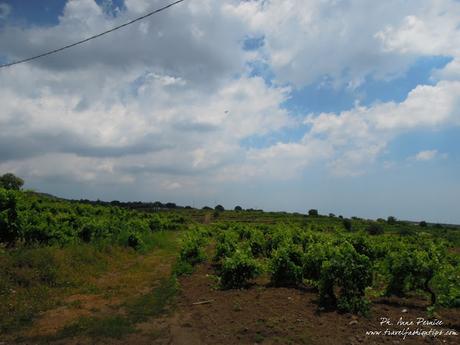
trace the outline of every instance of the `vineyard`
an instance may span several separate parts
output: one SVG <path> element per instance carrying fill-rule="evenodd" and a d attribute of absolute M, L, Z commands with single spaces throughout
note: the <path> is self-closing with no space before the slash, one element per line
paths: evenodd
<path fill-rule="evenodd" d="M 323 344 L 325 340 L 308 328 L 300 329 L 296 323 L 310 315 L 311 322 L 335 317 L 323 326 L 333 330 L 333 323 L 344 323 L 353 314 L 353 321 L 370 324 L 383 310 L 395 312 L 413 304 L 418 315 L 429 318 L 445 317 L 454 321 L 460 307 L 460 230 L 454 226 L 403 222 L 390 217 L 386 220 L 349 219 L 331 214 L 324 216 L 313 210 L 306 215 L 240 209 L 233 211 L 172 207 L 151 209 L 149 204 L 98 203 L 69 201 L 32 192 L 0 189 L 0 298 L 8 303 L 0 304 L 0 330 L 7 342 L 28 343 L 32 342 L 65 343 L 69 339 L 104 343 L 105 339 L 127 343 L 182 343 L 181 338 L 193 343 L 193 332 L 203 332 L 195 343 L 286 343 Z M 257 319 L 247 319 L 233 338 L 228 335 L 235 331 L 232 320 L 244 310 L 247 318 L 258 315 Z M 280 314 L 294 313 L 292 322 L 275 315 L 278 309 Z M 195 325 L 196 318 L 209 319 L 212 327 L 205 324 Z M 155 328 L 144 331 L 138 325 L 143 322 Z M 290 306 L 283 301 L 285 295 L 297 302 Z M 458 324 L 449 320 L 449 328 L 458 330 Z M 384 300 L 390 301 L 395 306 L 381 307 Z M 301 338 L 295 334 L 308 332 Z"/>
<path fill-rule="evenodd" d="M 209 228 L 198 228 L 189 232 L 183 242 L 180 255 L 180 267 L 186 272 L 192 272 L 192 266 L 206 259 L 206 248 L 211 241 L 215 243 L 215 251 L 208 259 L 214 263 L 220 286 L 224 289 L 236 289 L 248 287 L 258 276 L 267 275 L 272 286 L 296 287 L 307 286 L 314 287 L 319 292 L 319 308 L 335 308 L 341 311 L 367 315 L 370 310 L 370 302 L 367 296 L 404 296 L 411 293 L 418 293 L 429 298 L 430 306 L 460 307 L 460 268 L 458 255 L 449 253 L 447 243 L 423 233 L 416 236 L 368 235 L 363 232 L 347 232 L 342 229 L 331 228 L 323 231 L 320 227 L 313 230 L 309 224 L 303 227 L 286 224 L 270 226 L 264 225 L 247 225 L 222 223 Z"/>

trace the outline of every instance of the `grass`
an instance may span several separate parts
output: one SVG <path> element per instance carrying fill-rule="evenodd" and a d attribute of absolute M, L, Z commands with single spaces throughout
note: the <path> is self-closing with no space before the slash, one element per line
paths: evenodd
<path fill-rule="evenodd" d="M 120 339 L 127 335 L 136 331 L 136 324 L 158 316 L 166 312 L 178 290 L 176 278 L 172 277 L 161 280 L 159 286 L 155 288 L 150 292 L 144 295 L 137 297 L 123 305 L 127 314 L 102 317 L 81 317 L 76 321 L 66 326 L 56 334 L 51 336 L 34 339 L 32 340 L 47 342 L 80 336 L 84 336 L 96 339 L 99 338 L 113 338 Z"/>
<path fill-rule="evenodd" d="M 31 326 L 38 315 L 46 310 L 57 307 L 65 297 L 74 294 L 97 295 L 107 299 L 114 297 L 127 298 L 139 293 L 140 288 L 149 286 L 153 280 L 171 273 L 158 271 L 159 264 L 173 261 L 178 246 L 177 241 L 178 233 L 170 232 L 153 233 L 149 238 L 150 251 L 146 253 L 139 253 L 130 248 L 111 246 L 102 247 L 92 244 L 81 244 L 62 247 L 53 246 L 39 247 L 19 247 L 11 250 L 0 249 L 0 300 L 7 302 L 0 304 L 0 334 L 4 335 L 20 332 L 27 327 Z M 157 298 L 147 294 L 139 304 L 146 303 L 155 310 L 162 309 L 161 302 L 151 302 Z M 166 284 L 160 283 L 159 291 L 154 293 L 161 295 L 161 300 L 168 300 Z M 80 308 L 78 301 L 69 306 L 74 309 Z M 102 279 L 108 272 L 110 279 Z M 135 302 L 132 307 L 135 314 Z M 138 311 L 138 316 L 143 313 Z"/>
<path fill-rule="evenodd" d="M 151 317 L 155 317 L 162 314 L 167 311 L 167 308 L 173 300 L 178 290 L 177 280 L 173 277 L 161 280 L 159 286 L 151 291 L 150 293 L 137 297 L 125 304 L 125 308 L 127 312 L 127 317 L 131 322 L 136 323 L 144 321 Z"/>
<path fill-rule="evenodd" d="M 100 338 L 102 337 L 119 339 L 126 335 L 135 331 L 135 328 L 131 322 L 122 316 L 110 316 L 105 318 L 83 317 L 75 322 L 65 327 L 54 336 L 49 338 L 48 340 L 56 340 L 78 336 L 87 336 L 93 338 Z"/>

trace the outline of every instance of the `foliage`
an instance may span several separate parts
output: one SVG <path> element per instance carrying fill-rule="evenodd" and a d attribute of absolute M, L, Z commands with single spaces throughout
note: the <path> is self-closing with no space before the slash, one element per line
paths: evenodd
<path fill-rule="evenodd" d="M 303 276 L 302 259 L 303 255 L 301 247 L 293 244 L 287 244 L 277 249 L 273 254 L 270 262 L 271 278 L 272 283 L 279 286 L 294 286 L 299 284 L 302 282 Z"/>
<path fill-rule="evenodd" d="M 378 223 L 372 223 L 374 224 L 370 224 L 366 229 L 369 235 L 380 235 L 384 233 L 384 230 L 382 226 Z"/>
<path fill-rule="evenodd" d="M 1 176 L 0 177 L 0 188 L 3 188 L 7 190 L 20 190 L 24 183 L 24 180 L 18 177 L 11 173 L 7 173 Z"/>
<path fill-rule="evenodd" d="M 19 237 L 18 217 L 17 210 L 17 201 L 16 196 L 14 192 L 3 189 L 0 188 L 0 243 L 5 243 L 10 246 L 14 244 Z"/>
<path fill-rule="evenodd" d="M 328 243 L 323 243 L 320 242 L 309 245 L 303 258 L 303 274 L 305 278 L 311 281 L 316 285 L 320 278 L 323 262 L 327 261 L 331 256 L 333 252 L 333 247 Z"/>
<path fill-rule="evenodd" d="M 426 244 L 425 248 L 414 245 L 406 245 L 400 242 L 398 250 L 394 250 L 389 253 L 387 257 L 387 262 L 390 278 L 386 293 L 390 295 L 404 296 L 407 292 L 419 289 L 426 291 L 431 295 L 431 300 L 432 304 L 436 304 L 436 297 L 435 292 L 430 288 L 430 283 L 435 274 L 439 270 L 444 253 L 442 249 L 433 243 Z"/>
<path fill-rule="evenodd" d="M 231 256 L 224 259 L 222 266 L 220 270 L 221 286 L 225 289 L 238 288 L 242 288 L 246 286 L 250 280 L 255 278 L 261 271 L 260 266 L 252 256 L 250 252 L 239 247 Z"/>
<path fill-rule="evenodd" d="M 216 211 L 223 212 L 225 209 L 222 205 L 218 204 L 220 205 L 216 205 L 214 209 Z"/>
<path fill-rule="evenodd" d="M 345 243 L 334 252 L 330 260 L 323 262 L 321 270 L 321 275 L 319 285 L 320 299 L 320 303 L 327 306 L 336 305 L 339 310 L 347 312 L 367 314 L 369 307 L 369 303 L 365 298 L 365 289 L 372 284 L 371 262 L 367 256 L 359 254 L 350 243 Z M 338 297 L 335 294 L 335 289 L 339 289 Z"/>
<path fill-rule="evenodd" d="M 352 231 L 352 224 L 351 220 L 347 218 L 348 219 L 344 219 L 342 223 L 345 229 L 345 230 L 350 231 Z"/>
<path fill-rule="evenodd" d="M 36 244 L 43 245 L 68 245 L 78 243 L 98 243 L 102 245 L 113 244 L 129 246 L 138 250 L 146 250 L 154 233 L 158 232 L 185 229 L 187 220 L 183 216 L 175 214 L 150 214 L 133 211 L 113 206 L 105 206 L 77 203 L 44 196 L 28 192 L 4 190 L 0 188 L 0 242 L 10 246 L 19 241 L 31 246 Z"/>
<path fill-rule="evenodd" d="M 397 219 L 393 216 L 389 216 L 387 219 L 387 223 L 390 225 L 395 225 L 397 223 Z"/>
<path fill-rule="evenodd" d="M 193 266 L 205 260 L 206 257 L 204 252 L 202 246 L 205 242 L 203 235 L 198 231 L 192 231 L 186 234 L 188 235 L 183 240 L 179 256 L 180 261 L 185 262 Z"/>
<path fill-rule="evenodd" d="M 460 308 L 460 266 L 458 265 L 446 264 L 437 272 L 433 278 L 432 286 L 435 293 L 438 297 L 436 303 L 444 307 Z"/>
<path fill-rule="evenodd" d="M 316 209 L 311 209 L 308 211 L 308 215 L 311 216 L 318 216 L 318 210 Z"/>
<path fill-rule="evenodd" d="M 237 247 L 239 238 L 238 234 L 234 231 L 224 230 L 219 234 L 217 238 L 216 251 L 214 259 L 217 263 L 220 260 L 233 254 Z"/>

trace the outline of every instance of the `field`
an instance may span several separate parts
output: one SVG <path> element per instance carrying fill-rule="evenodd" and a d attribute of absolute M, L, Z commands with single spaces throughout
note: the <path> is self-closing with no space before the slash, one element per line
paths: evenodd
<path fill-rule="evenodd" d="M 460 328 L 460 228 L 448 225 L 404 222 L 390 217 L 385 220 L 346 219 L 333 215 L 320 215 L 312 209 L 307 215 L 253 210 L 232 211 L 184 208 L 172 205 L 70 201 L 36 193 L 0 190 L 0 338 L 0 343 L 11 344 L 334 344 L 458 344 Z M 431 332 L 428 336 L 407 334 L 408 331 Z"/>

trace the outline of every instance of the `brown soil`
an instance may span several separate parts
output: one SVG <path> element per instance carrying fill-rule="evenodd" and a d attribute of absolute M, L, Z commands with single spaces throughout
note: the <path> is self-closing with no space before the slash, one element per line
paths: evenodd
<path fill-rule="evenodd" d="M 137 332 L 130 334 L 122 339 L 93 339 L 82 337 L 60 340 L 54 344 L 83 344 L 190 345 L 280 344 L 341 345 L 376 344 L 444 344 L 451 345 L 460 343 L 458 335 L 432 337 L 408 336 L 405 340 L 400 336 L 366 335 L 366 331 L 391 329 L 398 330 L 406 327 L 380 325 L 381 318 L 385 317 L 396 323 L 400 317 L 407 321 L 415 321 L 421 317 L 428 319 L 426 311 L 427 302 L 418 298 L 402 299 L 395 298 L 374 300 L 371 314 L 369 318 L 318 310 L 317 299 L 319 294 L 312 290 L 270 287 L 266 281 L 259 281 L 248 289 L 222 291 L 217 288 L 212 266 L 208 264 L 198 266 L 193 275 L 180 278 L 181 291 L 177 298 L 175 308 L 167 315 L 136 325 Z M 120 313 L 122 310 L 113 309 L 118 301 L 97 296 L 85 295 L 73 295 L 66 300 L 69 305 L 78 300 L 78 308 L 63 307 L 46 312 L 34 325 L 35 334 L 50 334 L 79 317 L 100 314 Z M 432 328 L 439 330 L 451 329 L 460 334 L 460 309 L 440 310 L 438 319 L 444 321 L 442 326 L 408 326 L 413 330 L 420 328 L 428 331 Z M 145 258 L 160 269 L 149 278 L 168 275 L 169 265 L 157 257 Z M 119 274 L 110 277 L 106 276 L 100 280 L 112 286 L 124 285 Z M 136 294 L 146 289 L 146 285 L 137 286 Z"/>
<path fill-rule="evenodd" d="M 212 275 L 214 271 L 210 265 L 202 265 L 193 275 L 180 280 L 182 291 L 174 320 L 170 328 L 170 344 L 313 344 L 317 345 L 362 344 L 459 344 L 459 335 L 433 337 L 409 336 L 404 340 L 397 336 L 368 336 L 365 331 L 390 329 L 395 330 L 408 327 L 380 326 L 381 317 L 390 318 L 395 325 L 401 316 L 406 321 L 413 320 L 415 323 L 420 316 L 428 319 L 426 312 L 426 301 L 415 299 L 381 299 L 374 301 L 371 316 L 367 318 L 325 311 L 319 312 L 317 302 L 318 294 L 313 291 L 255 285 L 248 289 L 223 291 L 216 289 Z M 413 330 L 419 328 L 429 331 L 431 327 L 438 330 L 452 329 L 460 334 L 460 310 L 442 310 L 439 317 L 443 322 L 443 326 L 408 326 Z M 210 303 L 192 304 L 201 301 L 207 301 Z"/>

